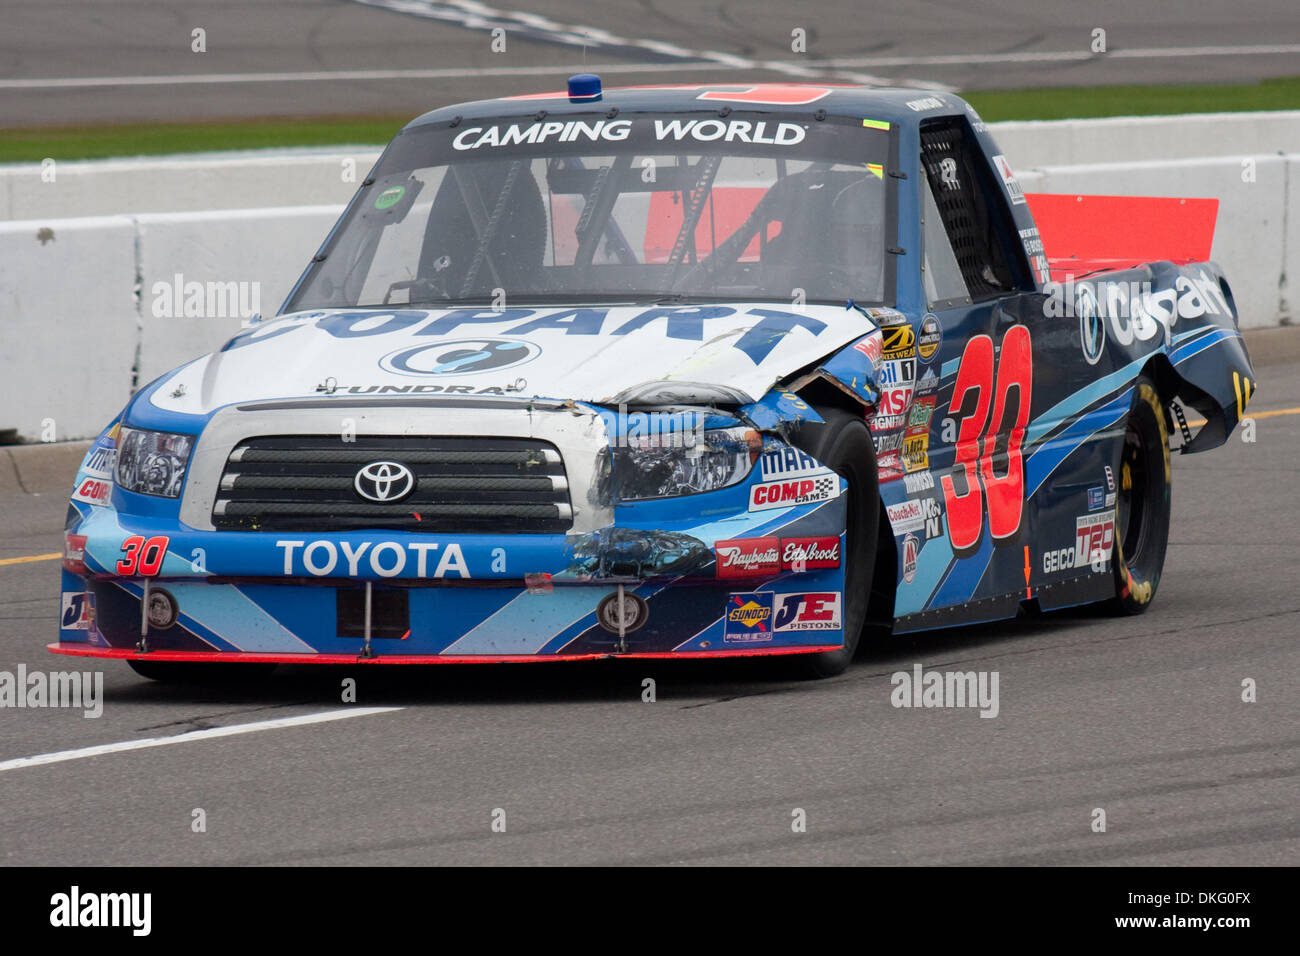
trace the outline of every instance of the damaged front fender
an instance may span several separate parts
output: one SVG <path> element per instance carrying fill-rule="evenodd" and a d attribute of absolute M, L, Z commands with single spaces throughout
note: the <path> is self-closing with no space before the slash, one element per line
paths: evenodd
<path fill-rule="evenodd" d="M 690 574 L 707 566 L 713 559 L 712 550 L 700 540 L 683 533 L 612 526 L 589 533 L 569 536 L 565 546 L 565 569 L 552 577 L 557 582 L 588 583 L 596 581 L 607 582 L 637 582 L 647 579 Z"/>

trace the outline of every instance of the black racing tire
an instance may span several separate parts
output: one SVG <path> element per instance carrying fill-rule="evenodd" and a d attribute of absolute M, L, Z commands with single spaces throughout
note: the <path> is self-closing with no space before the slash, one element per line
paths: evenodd
<path fill-rule="evenodd" d="M 817 409 L 825 424 L 802 424 L 793 437 L 791 442 L 848 480 L 847 538 L 844 553 L 845 588 L 843 594 L 844 646 L 840 649 L 793 658 L 794 676 L 817 679 L 832 677 L 844 672 L 857 652 L 867 615 L 872 586 L 880 508 L 874 447 L 869 431 L 862 417 L 839 409 Z"/>
<path fill-rule="evenodd" d="M 1143 375 L 1136 380 L 1133 400 L 1118 458 L 1114 545 L 1111 563 L 1116 591 L 1115 597 L 1107 603 L 1108 609 L 1117 614 L 1132 615 L 1143 613 L 1150 605 L 1157 591 L 1166 555 L 1171 515 L 1171 466 L 1166 412 L 1154 382 Z"/>
<path fill-rule="evenodd" d="M 152 680 L 165 683 L 204 685 L 229 685 L 265 679 L 274 671 L 277 665 L 273 663 L 195 662 L 157 661 L 130 659 L 126 663 L 139 675 Z"/>

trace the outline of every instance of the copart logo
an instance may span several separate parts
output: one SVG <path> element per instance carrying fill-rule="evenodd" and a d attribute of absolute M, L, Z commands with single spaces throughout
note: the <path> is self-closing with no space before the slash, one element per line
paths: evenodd
<path fill-rule="evenodd" d="M 400 501 L 412 492 L 415 486 L 415 478 L 412 472 L 403 464 L 393 461 L 376 461 L 364 465 L 356 474 L 354 480 L 354 488 L 361 497 L 373 502 L 384 503 Z"/>
<path fill-rule="evenodd" d="M 1094 291 L 1085 286 L 1078 290 L 1076 307 L 1079 314 L 1080 332 L 1083 356 L 1089 365 L 1096 365 L 1103 353 L 1106 339 L 1105 323 L 1100 314 Z"/>
<path fill-rule="evenodd" d="M 480 338 L 407 347 L 382 358 L 379 365 L 388 371 L 403 375 L 462 375 L 499 370 L 523 364 L 538 356 L 542 349 L 527 341 L 499 338 Z"/>

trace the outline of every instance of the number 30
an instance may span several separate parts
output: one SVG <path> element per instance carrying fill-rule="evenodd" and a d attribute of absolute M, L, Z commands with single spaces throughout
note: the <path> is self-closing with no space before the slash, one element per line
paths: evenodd
<path fill-rule="evenodd" d="M 116 573 L 121 576 L 133 576 L 138 575 L 146 577 L 156 576 L 160 570 L 169 546 L 169 538 L 165 536 L 155 536 L 146 540 L 143 536 L 133 535 L 125 539 L 121 547 L 124 557 L 116 563 Z"/>
<path fill-rule="evenodd" d="M 984 513 L 987 509 L 990 534 L 995 545 L 1013 538 L 1020 529 L 1024 502 L 1024 468 L 1022 446 L 1030 411 L 1032 384 L 1032 348 L 1028 328 L 1020 324 L 1006 331 L 996 365 L 996 388 L 993 340 L 987 335 L 974 336 L 968 343 L 961 359 L 948 416 L 960 419 L 952 473 L 942 478 L 951 546 L 959 556 L 978 548 L 982 537 Z"/>

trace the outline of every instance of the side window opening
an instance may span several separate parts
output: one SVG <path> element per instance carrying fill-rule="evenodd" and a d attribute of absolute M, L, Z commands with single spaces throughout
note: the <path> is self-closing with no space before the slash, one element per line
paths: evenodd
<path fill-rule="evenodd" d="M 926 122 L 921 129 L 921 160 L 946 233 L 970 299 L 981 300 L 1020 290 L 1022 282 L 1018 276 L 1024 269 L 1015 269 L 1007 254 L 1009 235 L 1017 235 L 1005 205 L 991 197 L 999 197 L 988 164 L 962 118 L 950 117 Z"/>
<path fill-rule="evenodd" d="M 927 305 L 931 309 L 943 309 L 970 302 L 963 274 L 947 234 L 932 187 L 927 176 L 923 188 L 923 279 Z"/>

